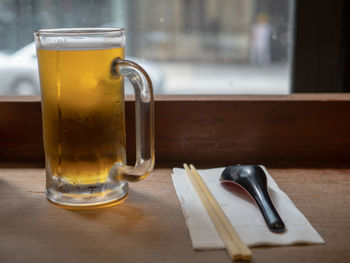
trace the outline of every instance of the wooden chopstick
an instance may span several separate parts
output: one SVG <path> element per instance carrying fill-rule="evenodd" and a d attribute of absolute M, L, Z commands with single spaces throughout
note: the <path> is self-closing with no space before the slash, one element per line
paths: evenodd
<path fill-rule="evenodd" d="M 201 189 L 192 172 L 187 165 L 188 164 L 184 164 L 184 167 L 189 177 L 192 184 L 208 214 L 210 217 L 226 247 L 226 250 L 230 258 L 234 260 L 238 260 L 241 259 L 241 254 L 239 249 L 231 239 L 228 232 L 227 232 L 220 219 L 211 205 L 209 201 Z"/>
<path fill-rule="evenodd" d="M 229 234 L 232 240 L 240 250 L 242 255 L 242 259 L 247 260 L 251 259 L 251 252 L 247 245 L 242 241 L 240 237 L 237 233 L 229 220 L 221 208 L 219 204 L 215 198 L 212 194 L 194 166 L 190 165 L 191 170 L 196 180 L 207 197 L 209 201 L 212 206 L 225 227 Z"/>
<path fill-rule="evenodd" d="M 216 200 L 193 165 L 190 165 L 191 169 L 189 168 L 187 164 L 184 164 L 184 168 L 189 176 L 191 182 L 201 200 L 211 219 L 224 243 L 226 248 L 226 250 L 231 259 L 236 260 L 250 260 L 251 256 L 251 252 L 249 248 L 244 243 L 239 236 Z"/>

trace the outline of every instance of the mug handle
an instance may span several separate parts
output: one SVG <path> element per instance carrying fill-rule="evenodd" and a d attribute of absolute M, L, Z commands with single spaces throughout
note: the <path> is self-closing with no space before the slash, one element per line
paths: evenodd
<path fill-rule="evenodd" d="M 117 57 L 112 61 L 111 70 L 111 74 L 118 77 L 123 76 L 127 77 L 133 85 L 135 94 L 135 111 L 136 133 L 136 161 L 135 166 L 128 166 L 125 164 L 115 164 L 109 172 L 109 179 L 116 181 L 122 181 L 124 180 L 133 182 L 143 180 L 153 169 L 155 160 L 154 133 L 154 116 L 153 93 L 152 83 L 148 75 L 143 68 L 136 63 L 131 61 Z"/>

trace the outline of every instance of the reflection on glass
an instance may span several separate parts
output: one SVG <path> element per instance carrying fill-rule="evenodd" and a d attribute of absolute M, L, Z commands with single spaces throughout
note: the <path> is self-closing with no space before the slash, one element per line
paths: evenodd
<path fill-rule="evenodd" d="M 0 73 L 1 84 L 0 94 L 7 95 L 19 94 L 23 95 L 36 94 L 40 92 L 38 81 L 35 49 L 32 43 L 32 32 L 39 28 L 68 27 L 122 27 L 128 30 L 126 55 L 145 67 L 151 76 L 156 94 L 287 94 L 290 90 L 290 69 L 293 38 L 292 33 L 294 0 L 273 1 L 269 0 L 137 0 L 130 1 L 125 0 L 77 0 L 73 1 L 37 0 L 20 1 L 2 0 L 0 4 Z M 130 93 L 132 89 L 127 84 L 126 93 Z"/>

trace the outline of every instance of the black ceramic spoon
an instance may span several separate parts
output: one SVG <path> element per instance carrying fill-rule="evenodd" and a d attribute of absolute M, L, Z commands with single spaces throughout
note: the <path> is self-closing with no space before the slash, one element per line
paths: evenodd
<path fill-rule="evenodd" d="M 260 166 L 256 165 L 235 165 L 226 167 L 221 176 L 219 180 L 222 182 L 234 183 L 243 188 L 255 201 L 262 213 L 268 227 L 271 231 L 279 233 L 285 231 L 285 226 L 282 220 L 276 210 L 271 200 L 267 190 L 267 179 L 264 170 Z"/>

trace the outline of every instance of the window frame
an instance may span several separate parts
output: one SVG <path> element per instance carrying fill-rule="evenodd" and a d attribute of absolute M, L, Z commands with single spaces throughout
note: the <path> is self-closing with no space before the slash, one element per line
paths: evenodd
<path fill-rule="evenodd" d="M 292 73 L 292 93 L 318 92 L 322 93 L 327 92 L 350 92 L 349 74 L 344 74 L 350 71 L 349 42 L 349 16 L 345 16 L 350 10 L 350 6 L 349 2 L 345 0 L 333 1 L 324 1 L 310 0 L 308 1 L 296 0 L 295 6 L 294 41 Z"/>
<path fill-rule="evenodd" d="M 205 166 L 218 165 L 226 165 L 232 163 L 261 163 L 273 165 L 293 165 L 339 163 L 349 164 L 350 158 L 350 103 L 350 94 L 294 94 L 292 95 L 275 95 L 239 96 L 235 95 L 223 96 L 171 96 L 159 95 L 155 97 L 155 129 L 156 161 L 158 165 L 173 163 L 179 165 L 184 162 L 194 162 Z M 0 162 L 22 162 L 27 161 L 44 162 L 44 155 L 42 141 L 41 110 L 40 97 L 19 97 L 0 97 Z M 134 100 L 133 96 L 127 96 L 125 104 L 127 137 L 127 157 L 129 162 L 133 162 L 135 154 L 135 143 Z"/>

